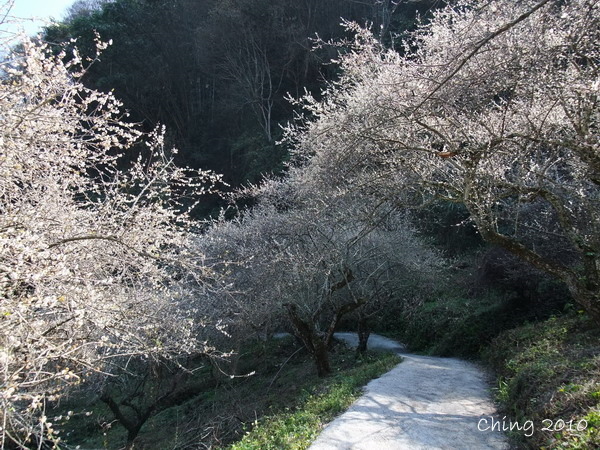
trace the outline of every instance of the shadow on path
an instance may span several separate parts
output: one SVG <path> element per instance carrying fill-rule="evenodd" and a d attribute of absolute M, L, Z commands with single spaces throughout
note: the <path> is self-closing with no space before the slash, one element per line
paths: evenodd
<path fill-rule="evenodd" d="M 368 348 L 394 350 L 404 357 L 403 362 L 381 377 L 368 383 L 364 395 L 351 406 L 349 410 L 328 425 L 310 448 L 311 450 L 356 449 L 382 450 L 387 449 L 401 450 L 436 449 L 508 449 L 509 445 L 503 433 L 496 431 L 480 431 L 477 424 L 489 424 L 496 410 L 489 396 L 489 389 L 483 371 L 475 365 L 458 359 L 429 357 L 409 354 L 401 344 L 378 335 L 371 335 Z M 356 335 L 352 333 L 336 333 L 335 337 L 355 346 L 357 341 Z"/>

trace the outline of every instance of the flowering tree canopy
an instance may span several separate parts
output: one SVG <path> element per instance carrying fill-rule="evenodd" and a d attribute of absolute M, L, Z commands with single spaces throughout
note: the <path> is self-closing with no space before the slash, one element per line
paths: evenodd
<path fill-rule="evenodd" d="M 201 305 L 211 275 L 200 254 L 190 251 L 190 224 L 178 199 L 192 188 L 201 194 L 219 179 L 209 172 L 194 173 L 174 166 L 170 152 L 165 149 L 161 129 L 146 137 L 124 121 L 120 103 L 113 96 L 87 89 L 80 83 L 84 63 L 76 53 L 53 55 L 46 45 L 27 41 L 4 64 L 0 89 L 0 448 L 11 442 L 28 449 L 33 441 L 60 440 L 45 412 L 45 402 L 59 399 L 68 388 L 115 371 L 132 358 L 177 359 L 182 355 L 205 354 L 212 350 L 206 342 L 208 318 Z M 127 150 L 134 153 L 125 164 L 118 159 Z M 99 51 L 107 45 L 98 43 Z"/>
<path fill-rule="evenodd" d="M 403 54 L 383 49 L 369 32 L 351 24 L 357 35 L 352 49 L 339 60 L 343 73 L 339 81 L 330 85 L 322 102 L 308 96 L 302 100 L 308 112 L 304 122 L 288 130 L 288 137 L 295 143 L 297 155 L 307 158 L 307 176 L 324 189 L 338 181 L 337 193 L 356 189 L 405 205 L 422 205 L 435 197 L 464 204 L 482 236 L 564 281 L 578 303 L 600 322 L 600 156 L 598 95 L 600 88 L 600 2 L 593 0 L 554 1 L 460 0 L 439 11 L 405 41 Z M 535 245 L 541 240 L 555 245 Z"/>
<path fill-rule="evenodd" d="M 305 176 L 305 170 L 292 169 L 284 179 L 270 179 L 246 192 L 256 198 L 256 205 L 234 220 L 216 222 L 200 242 L 200 251 L 212 260 L 211 264 L 232 287 L 233 296 L 226 295 L 220 302 L 229 305 L 228 317 L 243 317 L 242 323 L 253 331 L 267 334 L 280 330 L 285 318 L 296 336 L 312 355 L 319 375 L 324 376 L 331 372 L 327 353 L 339 322 L 354 312 L 365 316 L 385 313 L 396 303 L 401 304 L 404 298 L 432 291 L 445 262 L 440 253 L 426 244 L 410 224 L 407 215 L 388 202 L 372 202 L 371 198 L 350 193 L 346 196 L 329 194 L 315 187 Z"/>

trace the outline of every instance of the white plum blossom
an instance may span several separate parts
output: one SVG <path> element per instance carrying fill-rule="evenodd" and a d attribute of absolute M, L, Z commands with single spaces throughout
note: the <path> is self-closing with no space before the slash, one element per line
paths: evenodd
<path fill-rule="evenodd" d="M 3 65 L 0 94 L 0 445 L 41 446 L 44 440 L 58 442 L 58 436 L 44 414 L 46 402 L 59 400 L 70 387 L 115 371 L 130 358 L 173 359 L 212 351 L 206 340 L 206 318 L 201 306 L 212 273 L 204 264 L 203 256 L 190 246 L 192 224 L 184 210 L 194 203 L 181 204 L 180 197 L 193 191 L 194 196 L 206 191 L 220 178 L 209 172 L 195 172 L 177 167 L 164 143 L 164 130 L 158 129 L 147 138 L 133 125 L 124 122 L 120 103 L 112 96 L 85 88 L 79 79 L 85 70 L 77 53 L 65 64 L 65 53 L 53 54 L 46 44 L 25 40 Z"/>
<path fill-rule="evenodd" d="M 351 24 L 357 38 L 340 59 L 341 78 L 327 88 L 323 102 L 307 96 L 299 101 L 308 107 L 305 119 L 286 132 L 306 170 L 306 182 L 328 191 L 333 184 L 340 196 L 354 190 L 403 205 L 420 206 L 435 198 L 465 204 L 481 235 L 564 281 L 577 302 L 600 322 L 600 160 L 599 120 L 600 2 L 593 0 L 522 0 L 459 0 L 435 12 L 430 22 L 422 25 L 405 41 L 402 54 L 382 47 L 369 31 Z"/>

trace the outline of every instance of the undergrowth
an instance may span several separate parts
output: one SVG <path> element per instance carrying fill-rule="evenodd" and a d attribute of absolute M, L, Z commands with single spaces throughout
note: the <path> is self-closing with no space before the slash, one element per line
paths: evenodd
<path fill-rule="evenodd" d="M 543 449 L 582 449 L 600 448 L 600 329 L 581 312 L 572 312 L 566 315 L 541 322 L 529 324 L 503 333 L 495 339 L 484 353 L 484 357 L 496 371 L 498 378 L 496 397 L 510 420 L 522 426 L 529 422 L 529 433 L 513 431 L 513 436 L 522 448 Z"/>
<path fill-rule="evenodd" d="M 363 386 L 370 380 L 388 371 L 401 360 L 397 355 L 391 354 L 378 355 L 370 354 L 357 361 L 357 366 L 340 372 L 327 380 L 311 393 L 306 392 L 299 400 L 297 407 L 288 407 L 278 413 L 255 422 L 253 427 L 241 441 L 231 446 L 230 450 L 255 450 L 300 449 L 307 448 L 316 437 L 324 425 L 346 409 L 361 395 Z"/>
<path fill-rule="evenodd" d="M 478 357 L 481 350 L 496 336 L 504 330 L 510 327 L 514 320 L 513 309 L 510 301 L 498 295 L 490 295 L 484 298 L 444 297 L 427 300 L 420 306 L 409 311 L 402 311 L 397 314 L 393 322 L 387 325 L 388 330 L 377 330 L 383 334 L 394 338 L 406 344 L 411 351 L 441 356 L 456 356 L 470 358 Z"/>
<path fill-rule="evenodd" d="M 218 370 L 204 370 L 197 376 L 207 380 L 207 389 L 180 405 L 166 409 L 147 421 L 135 442 L 135 448 L 153 450 L 158 448 L 185 449 L 224 448 L 242 439 L 233 449 L 261 449 L 306 448 L 324 424 L 349 406 L 367 382 L 392 368 L 400 360 L 396 355 L 369 353 L 359 359 L 353 350 L 340 343 L 331 350 L 331 362 L 335 372 L 333 376 L 323 379 L 318 379 L 312 358 L 290 337 L 263 342 L 256 342 L 245 345 L 241 350 L 234 367 L 222 367 Z M 115 449 L 123 447 L 126 433 L 105 405 L 92 396 L 80 397 L 75 396 L 52 411 L 54 415 L 66 417 L 70 410 L 83 412 L 69 415 L 62 432 L 64 449 Z M 235 374 L 240 375 L 232 378 L 228 374 Z"/>

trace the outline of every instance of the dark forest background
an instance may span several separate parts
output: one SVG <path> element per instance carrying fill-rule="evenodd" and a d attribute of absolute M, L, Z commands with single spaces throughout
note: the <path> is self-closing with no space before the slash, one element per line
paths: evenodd
<path fill-rule="evenodd" d="M 130 120 L 141 123 L 148 132 L 160 123 L 167 127 L 169 144 L 179 149 L 178 163 L 195 168 L 211 169 L 224 175 L 224 180 L 233 187 L 257 182 L 267 173 L 281 174 L 288 155 L 285 147 L 275 145 L 281 135 L 280 125 L 293 119 L 294 109 L 286 96 L 299 97 L 307 91 L 319 98 L 325 80 L 335 79 L 337 68 L 331 62 L 344 47 L 322 46 L 315 50 L 316 40 L 338 41 L 348 36 L 341 20 L 354 21 L 362 25 L 370 25 L 386 45 L 394 45 L 404 33 L 414 27 L 419 17 L 426 18 L 432 9 L 443 4 L 438 0 L 425 0 L 394 2 L 389 0 L 97 0 L 78 0 L 70 9 L 64 21 L 46 28 L 43 39 L 57 45 L 76 45 L 84 56 L 95 57 L 95 32 L 104 41 L 113 43 L 90 68 L 85 77 L 87 86 L 102 91 L 113 91 L 131 113 Z M 210 215 L 221 203 L 214 197 L 195 212 L 200 216 Z"/>

